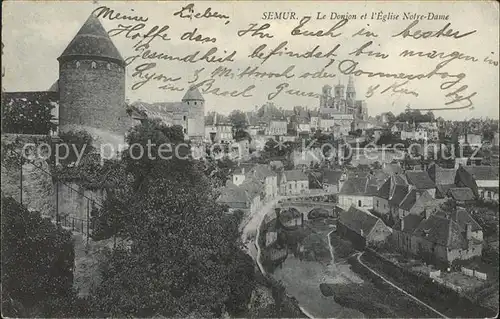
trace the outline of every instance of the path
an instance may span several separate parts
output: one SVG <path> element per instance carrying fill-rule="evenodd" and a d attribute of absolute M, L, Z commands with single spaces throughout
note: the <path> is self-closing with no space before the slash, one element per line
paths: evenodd
<path fill-rule="evenodd" d="M 357 259 L 359 263 L 371 272 L 396 289 L 409 297 L 415 301 L 421 304 L 426 307 L 440 316 L 444 318 L 448 318 L 448 317 L 441 313 L 439 311 L 410 294 L 401 288 L 397 286 L 388 280 L 371 268 L 361 261 L 361 256 L 362 256 L 364 252 L 360 252 L 358 253 L 357 254 Z"/>

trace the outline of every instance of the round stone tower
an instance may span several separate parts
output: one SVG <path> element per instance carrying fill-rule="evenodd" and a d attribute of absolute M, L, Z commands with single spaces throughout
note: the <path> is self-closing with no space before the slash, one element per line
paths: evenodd
<path fill-rule="evenodd" d="M 182 99 L 182 103 L 186 106 L 188 111 L 187 126 L 187 133 L 188 137 L 192 140 L 202 140 L 204 136 L 205 132 L 205 101 L 203 97 L 197 88 L 189 88 Z"/>
<path fill-rule="evenodd" d="M 123 135 L 128 128 L 129 121 L 125 107 L 125 62 L 96 16 L 90 16 L 58 59 L 59 63 L 59 93 L 60 97 L 59 116 L 60 131 L 71 130 L 77 128 L 91 128 L 115 134 Z"/>

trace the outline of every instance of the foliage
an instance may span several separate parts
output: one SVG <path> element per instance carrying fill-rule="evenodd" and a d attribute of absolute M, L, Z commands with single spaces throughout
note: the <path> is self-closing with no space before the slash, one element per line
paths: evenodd
<path fill-rule="evenodd" d="M 72 290 L 74 259 L 74 248 L 71 233 L 51 223 L 49 219 L 42 218 L 39 213 L 30 211 L 10 197 L 6 197 L 2 195 L 2 218 L 1 222 L 2 230 L 2 283 L 3 315 L 11 317 L 49 317 L 70 315 L 71 307 L 76 298 Z"/>
<path fill-rule="evenodd" d="M 233 126 L 233 129 L 236 131 L 246 128 L 248 124 L 246 120 L 246 116 L 244 112 L 240 110 L 236 109 L 231 112 L 229 116 L 229 119 Z"/>
<path fill-rule="evenodd" d="M 227 215 L 216 202 L 217 195 L 199 163 L 189 158 L 175 156 L 169 160 L 141 157 L 137 159 L 123 155 L 124 165 L 133 178 L 111 200 L 110 207 L 118 207 L 118 212 L 110 214 L 116 217 L 112 224 L 118 235 L 131 242 L 130 249 L 116 249 L 111 252 L 101 269 L 102 283 L 92 294 L 93 307 L 109 316 L 187 316 L 204 317 L 221 316 L 224 311 L 237 312 L 246 304 L 254 285 L 253 263 L 241 252 L 238 228 L 241 216 Z M 183 141 L 182 131 L 175 127 L 166 127 L 159 122 L 149 121 L 134 127 L 128 135 L 128 144 L 138 143 L 144 146 L 149 139 L 152 145 L 171 143 L 173 149 Z"/>
<path fill-rule="evenodd" d="M 250 141 L 252 140 L 250 134 L 246 131 L 243 129 L 237 129 L 234 134 L 234 138 L 236 142 L 243 141 L 241 140 L 246 140 Z"/>
<path fill-rule="evenodd" d="M 228 157 L 224 157 L 218 160 L 214 159 L 212 156 L 208 156 L 205 162 L 205 166 L 204 166 L 203 170 L 206 176 L 209 177 L 213 187 L 217 188 L 225 186 L 227 181 L 230 177 L 231 172 L 236 168 L 236 163 Z"/>
<path fill-rule="evenodd" d="M 432 122 L 436 119 L 435 118 L 434 114 L 430 111 L 424 114 L 423 114 L 418 110 L 406 110 L 405 112 L 401 113 L 396 117 L 396 121 L 402 122 L 415 123 L 428 122 Z"/>
<path fill-rule="evenodd" d="M 13 102 L 7 103 L 4 96 L 2 99 L 2 109 L 1 113 L 2 127 L 2 132 L 7 133 L 34 134 L 47 134 L 56 129 L 57 126 L 50 121 L 54 119 L 51 113 L 54 106 L 49 99 L 33 94 L 29 94 L 20 102 Z"/>
<path fill-rule="evenodd" d="M 54 157 L 56 153 L 56 148 L 59 148 L 59 161 L 64 167 L 72 163 L 76 163 L 79 158 L 78 156 L 80 155 L 80 159 L 91 153 L 95 151 L 94 143 L 94 139 L 91 134 L 83 130 L 78 131 L 72 131 L 62 132 L 59 134 L 60 142 L 52 145 L 51 162 L 54 162 L 55 158 Z M 60 145 L 66 145 L 67 149 L 61 146 L 58 147 L 58 143 Z"/>

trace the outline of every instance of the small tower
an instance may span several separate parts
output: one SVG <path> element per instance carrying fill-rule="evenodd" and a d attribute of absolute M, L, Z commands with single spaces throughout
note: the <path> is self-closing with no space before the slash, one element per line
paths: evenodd
<path fill-rule="evenodd" d="M 346 88 L 346 99 L 349 100 L 354 101 L 356 98 L 356 92 L 355 90 L 353 77 L 351 74 L 349 77 L 348 84 Z"/>
<path fill-rule="evenodd" d="M 331 99 L 331 86 L 327 85 L 324 85 L 322 89 L 322 93 L 320 97 L 320 108 L 327 108 L 330 106 L 328 105 Z"/>
<path fill-rule="evenodd" d="M 338 99 L 344 99 L 344 85 L 340 83 L 340 79 L 339 82 L 335 87 L 335 98 Z"/>
<path fill-rule="evenodd" d="M 87 20 L 66 48 L 58 59 L 59 63 L 59 76 L 58 87 L 60 98 L 59 117 L 60 131 L 71 130 L 75 127 L 92 128 L 121 135 L 127 131 L 130 121 L 126 112 L 125 99 L 125 62 L 97 17 L 91 14 Z"/>
<path fill-rule="evenodd" d="M 205 120 L 204 116 L 205 112 L 205 101 L 203 97 L 197 88 L 189 88 L 182 99 L 182 102 L 186 108 L 188 112 L 187 121 L 187 135 L 191 140 L 195 140 L 202 139 L 204 135 Z"/>

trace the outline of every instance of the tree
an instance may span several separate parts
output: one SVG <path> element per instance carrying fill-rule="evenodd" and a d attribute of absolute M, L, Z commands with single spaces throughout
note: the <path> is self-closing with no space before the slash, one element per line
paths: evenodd
<path fill-rule="evenodd" d="M 2 110 L 1 114 L 2 124 L 2 131 L 6 133 L 35 134 L 47 134 L 56 129 L 57 125 L 52 122 L 54 118 L 51 112 L 54 107 L 53 101 L 47 96 L 39 94 L 29 94 L 24 97 L 22 102 L 11 102 L 6 100 L 6 95 L 2 95 Z"/>
<path fill-rule="evenodd" d="M 248 123 L 247 122 L 245 113 L 240 110 L 236 110 L 232 111 L 229 116 L 229 119 L 233 126 L 233 129 L 235 129 L 235 131 L 241 130 L 246 128 Z"/>
<path fill-rule="evenodd" d="M 78 156 L 80 153 L 82 158 L 96 150 L 94 146 L 93 147 L 94 139 L 91 134 L 83 130 L 78 131 L 72 131 L 62 132 L 59 134 L 60 142 L 52 145 L 51 162 L 54 163 L 55 159 L 56 149 L 58 146 L 59 150 L 59 161 L 63 166 L 67 166 L 69 164 L 74 163 L 78 160 Z M 63 147 L 57 145 L 64 145 L 68 148 Z"/>
<path fill-rule="evenodd" d="M 23 206 L 10 197 L 6 197 L 2 195 L 2 217 L 1 221 L 2 259 L 2 314 L 11 317 L 40 317 L 73 316 L 72 308 L 76 297 L 72 289 L 73 282 L 74 250 L 71 233 L 55 225 L 48 219 L 42 218 L 38 212 L 30 212 Z"/>
<path fill-rule="evenodd" d="M 92 307 L 110 316 L 135 316 L 146 317 L 158 315 L 170 317 L 185 316 L 206 317 L 221 316 L 224 311 L 236 311 L 249 299 L 254 283 L 252 262 L 242 253 L 238 228 L 239 220 L 234 216 L 226 214 L 223 209 L 216 201 L 217 195 L 203 170 L 205 164 L 183 156 L 174 156 L 169 160 L 145 157 L 123 156 L 124 164 L 131 177 L 121 192 L 115 194 L 111 207 L 122 208 L 118 236 L 131 242 L 130 249 L 118 247 L 111 252 L 101 269 L 102 284 L 92 293 Z M 148 121 L 132 129 L 127 136 L 127 144 L 137 143 L 145 147 L 150 141 L 153 155 L 161 144 L 170 143 L 173 150 L 183 143 L 179 128 L 165 126 L 158 122 Z"/>

